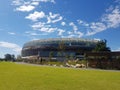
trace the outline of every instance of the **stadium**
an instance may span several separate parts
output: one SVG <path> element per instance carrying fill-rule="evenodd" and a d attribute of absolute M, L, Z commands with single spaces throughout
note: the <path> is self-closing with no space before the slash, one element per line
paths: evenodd
<path fill-rule="evenodd" d="M 44 58 L 46 59 L 50 57 L 50 56 L 55 58 L 56 59 L 60 58 L 61 57 L 72 56 L 75 58 L 81 58 L 83 57 L 85 52 L 88 51 L 92 51 L 95 47 L 98 42 L 98 40 L 83 39 L 77 38 L 56 38 L 52 39 L 45 39 L 35 40 L 25 43 L 22 49 L 22 57 L 24 58 L 37 57 Z"/>

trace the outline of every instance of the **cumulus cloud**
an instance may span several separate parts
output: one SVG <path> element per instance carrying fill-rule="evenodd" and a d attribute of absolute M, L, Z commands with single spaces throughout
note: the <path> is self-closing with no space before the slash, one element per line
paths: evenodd
<path fill-rule="evenodd" d="M 18 45 L 13 43 L 6 42 L 2 41 L 0 41 L 0 47 L 4 47 L 12 50 L 18 53 L 20 52 L 22 48 Z"/>
<path fill-rule="evenodd" d="M 64 18 L 63 17 L 59 15 L 61 14 L 54 14 L 51 12 L 49 12 L 49 15 L 47 17 L 47 23 L 55 23 L 60 21 Z"/>
<path fill-rule="evenodd" d="M 55 31 L 56 29 L 57 31 L 57 28 L 47 27 L 42 27 L 40 30 L 40 31 L 45 32 L 46 32 L 50 33 Z"/>
<path fill-rule="evenodd" d="M 39 29 L 45 26 L 45 23 L 43 22 L 39 22 L 35 23 L 31 26 L 34 30 Z"/>
<path fill-rule="evenodd" d="M 16 11 L 28 12 L 33 10 L 34 8 L 35 10 L 35 7 L 31 5 L 24 5 L 22 6 L 21 6 L 17 8 L 16 7 Z"/>
<path fill-rule="evenodd" d="M 72 26 L 74 31 L 77 31 L 78 29 L 78 27 L 72 22 L 70 22 L 69 25 Z"/>
<path fill-rule="evenodd" d="M 65 31 L 66 30 L 60 29 L 56 30 L 58 31 L 58 35 L 61 36 L 62 36 Z"/>
<path fill-rule="evenodd" d="M 86 22 L 82 20 L 77 20 L 78 24 L 83 26 L 87 26 L 85 27 L 89 26 L 89 23 Z"/>
<path fill-rule="evenodd" d="M 12 4 L 16 6 L 16 10 L 15 8 L 16 11 L 27 12 L 31 11 L 35 9 L 35 7 L 39 5 L 39 2 L 28 0 L 30 1 L 20 0 L 13 0 Z"/>
<path fill-rule="evenodd" d="M 120 0 L 117 0 L 114 2 L 118 3 L 119 1 L 119 4 L 115 4 L 108 7 L 99 19 L 96 19 L 99 21 L 96 21 L 88 22 L 81 19 L 76 20 L 76 22 L 69 22 L 69 25 L 66 25 L 66 22 L 62 20 L 65 18 L 58 13 L 48 12 L 48 14 L 46 14 L 42 11 L 40 12 L 36 11 L 32 13 L 25 17 L 27 19 L 34 21 L 33 25 L 30 26 L 35 30 L 37 30 L 41 32 L 49 33 L 57 31 L 59 36 L 62 36 L 64 32 L 69 36 L 66 37 L 77 37 L 88 36 L 96 34 L 105 30 L 108 30 L 110 28 L 116 28 L 120 26 Z M 13 5 L 15 5 L 17 11 L 26 11 L 28 12 L 34 10 L 39 4 L 43 2 L 44 3 L 50 2 L 51 3 L 55 3 L 55 0 L 13 0 Z M 65 27 L 63 28 L 61 29 L 58 27 L 60 26 L 56 27 L 53 25 L 56 24 L 56 26 L 59 24 Z M 68 28 L 72 28 L 72 30 L 66 31 L 65 32 L 64 28 Z M 32 33 L 30 34 L 36 36 L 38 34 Z M 38 21 L 41 20 L 41 22 Z M 83 29 L 83 30 L 81 29 L 82 27 Z"/>
<path fill-rule="evenodd" d="M 31 2 L 31 5 L 38 6 L 39 4 L 39 2 Z"/>
<path fill-rule="evenodd" d="M 105 30 L 108 30 L 110 28 L 115 28 L 120 27 L 120 4 L 119 6 L 118 4 L 114 6 L 112 5 L 108 8 L 104 11 L 106 11 L 99 20 L 100 21 L 87 23 L 86 21 L 81 20 L 77 20 L 77 21 L 80 26 L 85 26 L 83 27 L 87 28 L 87 31 L 85 35 L 88 36 L 93 35 L 97 33 L 101 32 Z M 73 24 L 72 26 L 74 26 Z"/>
<path fill-rule="evenodd" d="M 106 30 L 107 28 L 105 24 L 100 22 L 94 22 L 92 23 L 91 23 L 88 31 L 86 35 L 89 35 L 87 36 L 92 35 L 93 35 L 99 32 Z"/>
<path fill-rule="evenodd" d="M 31 26 L 34 30 L 38 30 L 42 32 L 46 32 L 50 33 L 56 31 L 58 29 L 50 26 L 52 25 L 47 24 L 43 22 L 39 22 L 37 23 L 36 23 Z"/>
<path fill-rule="evenodd" d="M 67 24 L 65 22 L 61 22 L 61 25 L 64 26 Z"/>
<path fill-rule="evenodd" d="M 35 11 L 34 13 L 30 14 L 24 18 L 29 19 L 33 21 L 38 21 L 38 19 L 44 18 L 48 21 L 46 22 L 47 24 L 54 23 L 61 21 L 63 18 L 64 17 L 60 16 L 60 14 L 54 14 L 51 12 L 50 11 L 48 15 L 46 15 L 42 10 L 41 12 Z"/>
<path fill-rule="evenodd" d="M 70 38 L 75 37 L 79 37 L 80 38 L 85 34 L 79 30 L 77 29 L 79 28 L 75 29 L 76 26 L 73 22 L 68 24 L 73 27 L 73 30 L 69 31 L 67 31 L 67 36 L 66 37 Z"/>
<path fill-rule="evenodd" d="M 51 21 L 53 22 L 51 23 L 55 23 L 60 21 L 64 18 L 61 16 L 56 19 Z"/>
<path fill-rule="evenodd" d="M 108 29 L 109 28 L 116 28 L 120 26 L 120 7 L 118 6 L 117 6 L 113 9 L 111 9 L 111 12 L 103 15 L 102 20 L 102 22 L 106 23 Z"/>
<path fill-rule="evenodd" d="M 39 4 L 41 2 L 47 3 L 48 2 L 55 3 L 55 1 L 53 0 L 13 0 L 12 3 L 12 5 L 16 6 L 16 10 L 15 8 L 16 11 L 27 12 L 34 10 Z"/>
<path fill-rule="evenodd" d="M 39 12 L 36 11 L 32 14 L 30 14 L 24 18 L 29 19 L 33 21 L 37 21 L 37 20 L 45 17 L 45 13 L 43 11 Z"/>
<path fill-rule="evenodd" d="M 85 34 L 79 31 L 75 32 L 75 34 L 78 35 L 76 36 L 80 38 Z"/>
<path fill-rule="evenodd" d="M 77 32 L 68 32 L 68 37 L 67 35 L 68 39 L 70 37 L 79 37 L 80 38 L 85 34 L 79 31 L 75 31 Z"/>

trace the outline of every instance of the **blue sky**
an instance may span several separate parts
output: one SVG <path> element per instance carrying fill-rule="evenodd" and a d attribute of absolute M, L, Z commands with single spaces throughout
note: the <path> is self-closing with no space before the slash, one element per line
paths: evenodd
<path fill-rule="evenodd" d="M 108 41 L 107 44 L 111 49 L 112 50 L 120 50 L 120 44 L 119 40 L 120 36 L 120 0 L 0 0 L 0 57 L 4 57 L 4 54 L 8 53 L 15 54 L 15 55 L 20 54 L 21 49 L 24 43 L 25 43 L 31 40 L 41 39 L 48 38 L 76 38 L 97 39 L 105 39 Z"/>

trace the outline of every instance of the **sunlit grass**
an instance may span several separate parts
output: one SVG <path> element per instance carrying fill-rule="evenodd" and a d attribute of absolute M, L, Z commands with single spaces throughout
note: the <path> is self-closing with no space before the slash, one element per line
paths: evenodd
<path fill-rule="evenodd" d="M 75 69 L 52 67 L 38 66 L 24 65 L 7 62 L 0 62 L 0 90 L 120 90 L 120 72 L 110 71 L 91 70 L 87 70 Z"/>

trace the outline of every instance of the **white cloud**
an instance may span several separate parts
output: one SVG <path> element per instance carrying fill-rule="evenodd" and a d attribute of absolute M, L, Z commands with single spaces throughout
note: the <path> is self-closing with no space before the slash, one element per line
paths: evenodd
<path fill-rule="evenodd" d="M 61 25 L 64 26 L 67 24 L 65 22 L 61 22 Z"/>
<path fill-rule="evenodd" d="M 37 22 L 39 23 L 36 23 L 31 26 L 34 30 L 39 29 L 45 26 L 45 23 L 41 22 Z"/>
<path fill-rule="evenodd" d="M 52 26 L 43 22 L 37 22 L 39 23 L 35 23 L 35 24 L 31 26 L 34 30 L 38 30 L 42 32 L 46 32 L 49 33 L 53 32 L 57 30 L 57 28 L 51 27 Z"/>
<path fill-rule="evenodd" d="M 16 7 L 16 11 L 28 12 L 34 10 L 35 8 L 35 6 L 29 5 L 24 5 L 22 6 L 21 6 L 17 8 Z"/>
<path fill-rule="evenodd" d="M 57 31 L 57 28 L 53 28 L 49 27 L 51 28 L 46 27 L 42 27 L 40 30 L 40 31 L 45 32 L 46 32 L 50 33 L 55 31 L 56 29 Z"/>
<path fill-rule="evenodd" d="M 73 38 L 77 36 L 75 34 L 71 34 L 66 36 L 61 36 L 64 38 Z"/>
<path fill-rule="evenodd" d="M 94 40 L 99 41 L 102 39 L 96 38 L 94 38 Z"/>
<path fill-rule="evenodd" d="M 86 28 L 87 28 L 88 31 L 86 33 L 87 36 L 93 35 L 97 33 L 101 32 L 105 30 L 108 30 L 110 28 L 115 28 L 120 27 L 120 6 L 118 5 L 114 6 L 112 5 L 107 9 L 106 10 L 106 11 L 102 16 L 99 21 L 90 23 L 86 23 L 86 22 L 81 20 L 77 20 L 78 22 L 78 24 L 82 25 Z"/>
<path fill-rule="evenodd" d="M 79 37 L 80 38 L 85 34 L 77 30 L 72 30 L 74 31 L 67 31 L 68 36 L 67 37 L 69 38 L 74 37 Z M 72 25 L 73 25 L 73 24 L 72 23 Z"/>
<path fill-rule="evenodd" d="M 55 0 L 31 0 L 34 1 L 44 2 L 47 3 L 48 2 L 55 3 Z"/>
<path fill-rule="evenodd" d="M 46 14 L 42 11 L 40 12 L 36 11 L 32 14 L 30 14 L 24 18 L 29 19 L 33 21 L 37 21 L 38 19 L 45 18 L 47 19 L 47 24 L 54 23 L 61 21 L 63 18 L 63 17 L 59 15 L 61 14 L 54 14 L 51 12 L 50 11 L 49 15 L 44 15 Z"/>
<path fill-rule="evenodd" d="M 53 22 L 51 23 L 55 23 L 60 21 L 64 18 L 61 16 L 56 19 L 51 21 Z"/>
<path fill-rule="evenodd" d="M 113 10 L 114 8 L 112 4 L 111 6 L 104 11 L 109 12 Z"/>
<path fill-rule="evenodd" d="M 8 32 L 8 34 L 12 35 L 16 35 L 16 33 L 12 32 Z"/>
<path fill-rule="evenodd" d="M 49 25 L 43 22 L 36 22 L 38 23 L 34 23 L 31 27 L 35 30 L 39 30 L 44 27 L 48 27 L 48 28 L 52 26 L 50 25 Z"/>
<path fill-rule="evenodd" d="M 120 0 L 115 0 L 115 3 L 119 3 L 120 5 Z"/>
<path fill-rule="evenodd" d="M 108 29 L 109 28 L 116 28 L 120 26 L 120 7 L 117 6 L 113 9 L 112 10 L 110 13 L 104 14 L 104 16 L 102 18 L 102 22 L 106 23 Z"/>
<path fill-rule="evenodd" d="M 120 51 L 120 48 L 114 48 L 116 49 L 112 49 L 112 51 Z"/>
<path fill-rule="evenodd" d="M 51 12 L 49 12 L 49 15 L 47 17 L 47 23 L 55 23 L 60 21 L 64 18 L 63 17 L 59 15 L 61 14 L 54 14 Z"/>
<path fill-rule="evenodd" d="M 66 32 L 69 34 L 72 34 L 72 32 L 70 31 Z"/>
<path fill-rule="evenodd" d="M 74 31 L 77 31 L 78 29 L 78 27 L 72 22 L 70 22 L 69 25 L 72 26 Z"/>
<path fill-rule="evenodd" d="M 27 1 L 23 0 L 13 0 L 12 4 L 16 6 L 16 10 L 15 8 L 16 11 L 27 12 L 31 11 L 35 9 L 35 7 L 39 5 L 39 2 L 31 1 L 32 0 Z"/>
<path fill-rule="evenodd" d="M 31 5 L 38 6 L 39 4 L 39 2 L 32 2 Z"/>
<path fill-rule="evenodd" d="M 58 30 L 58 35 L 60 35 L 60 36 L 66 31 L 62 29 L 58 29 L 57 32 Z"/>
<path fill-rule="evenodd" d="M 13 0 L 12 3 L 12 4 L 18 6 L 16 5 L 21 5 L 23 3 L 22 0 Z"/>
<path fill-rule="evenodd" d="M 48 33 L 36 32 L 30 31 L 26 31 L 25 34 L 25 36 L 29 36 L 28 37 L 33 39 L 31 40 L 36 39 L 36 36 L 41 36 L 48 35 Z"/>
<path fill-rule="evenodd" d="M 52 19 L 54 19 L 58 17 L 60 15 L 58 14 L 54 14 L 51 12 L 49 12 L 49 17 Z"/>
<path fill-rule="evenodd" d="M 45 17 L 45 13 L 43 11 L 39 12 L 36 11 L 32 14 L 30 14 L 24 18 L 29 19 L 33 21 L 37 21 L 37 20 Z"/>
<path fill-rule="evenodd" d="M 83 36 L 82 33 L 76 34 L 73 33 L 73 34 L 68 35 L 65 37 L 70 38 L 79 38 L 77 37 L 81 38 Z"/>
<path fill-rule="evenodd" d="M 82 20 L 81 19 L 77 20 L 77 25 L 76 22 L 71 22 L 69 23 L 69 27 L 72 27 L 72 30 L 70 31 L 66 31 L 68 33 L 65 33 L 69 36 L 67 37 L 81 37 L 85 35 L 86 36 L 94 35 L 95 34 L 101 32 L 110 28 L 116 28 L 120 26 L 120 6 L 115 4 L 114 7 L 112 4 L 108 9 L 104 10 L 107 12 L 103 13 L 102 17 L 97 20 L 99 21 L 93 22 L 95 21 L 91 22 L 87 22 Z M 35 11 L 34 13 L 30 14 L 24 18 L 29 19 L 33 21 L 38 21 L 40 19 L 44 20 L 44 19 L 47 21 L 34 23 L 33 24 L 31 27 L 35 30 L 41 31 L 42 32 L 49 33 L 57 31 L 58 32 L 58 36 L 59 35 L 63 36 L 62 35 L 65 31 L 65 30 L 59 29 L 58 27 L 54 27 L 53 23 L 54 24 L 58 24 L 60 23 L 63 26 L 67 26 L 65 22 L 63 21 L 63 17 L 58 13 L 48 12 L 50 13 L 46 14 L 42 11 L 41 12 Z M 18 9 L 22 11 L 28 11 L 28 12 L 35 9 L 39 4 L 43 2 L 44 3 L 50 2 L 51 3 L 55 3 L 55 0 L 27 0 L 29 1 L 21 0 L 14 0 L 13 3 L 13 4 L 17 6 L 16 10 L 17 9 Z M 117 4 L 118 2 L 118 1 L 120 2 L 119 0 L 116 0 Z M 31 34 L 32 35 L 36 35 L 35 33 Z M 19 8 L 22 7 L 21 9 Z M 28 7 L 29 5 L 29 9 Z M 31 9 L 30 7 L 31 5 Z M 56 22 L 60 22 L 58 23 Z M 79 28 L 78 26 L 79 24 Z"/>
<path fill-rule="evenodd" d="M 13 0 L 12 3 L 12 5 L 16 6 L 16 10 L 15 8 L 16 11 L 27 12 L 34 10 L 39 4 L 40 3 L 42 2 L 47 3 L 48 2 L 55 3 L 55 1 L 53 0 Z"/>
<path fill-rule="evenodd" d="M 0 42 L 0 47 L 3 47 L 11 49 L 16 52 L 20 52 L 22 49 L 19 45 L 12 43 L 1 41 Z"/>
<path fill-rule="evenodd" d="M 77 20 L 78 24 L 83 26 L 87 26 L 86 27 L 90 25 L 86 22 L 82 20 Z"/>
<path fill-rule="evenodd" d="M 25 33 L 30 35 L 31 36 L 36 36 L 40 35 L 40 34 L 33 32 L 27 32 L 29 31 L 25 32 Z"/>
<path fill-rule="evenodd" d="M 86 35 L 89 35 L 87 36 L 92 35 L 93 35 L 99 32 L 106 30 L 107 28 L 104 23 L 98 22 L 95 23 L 94 21 L 93 23 L 91 23 L 88 31 Z"/>
<path fill-rule="evenodd" d="M 98 22 L 95 23 L 94 21 L 92 24 L 91 22 L 90 28 L 93 30 L 102 31 L 106 29 L 106 27 L 104 23 Z"/>
<path fill-rule="evenodd" d="M 75 34 L 78 35 L 76 36 L 80 38 L 85 34 L 79 31 L 75 32 Z"/>

